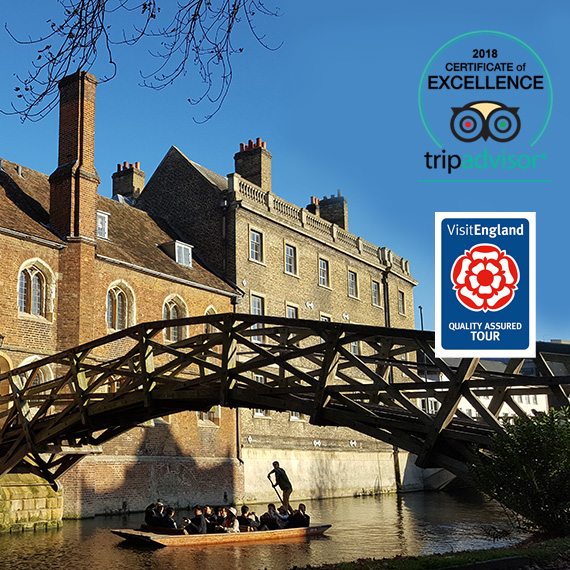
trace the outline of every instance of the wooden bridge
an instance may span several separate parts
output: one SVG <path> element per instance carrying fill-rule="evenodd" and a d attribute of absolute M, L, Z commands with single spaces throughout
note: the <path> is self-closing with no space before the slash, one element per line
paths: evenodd
<path fill-rule="evenodd" d="M 517 415 L 525 415 L 515 396 L 546 393 L 552 407 L 568 405 L 570 358 L 570 345 L 538 342 L 531 375 L 521 373 L 524 359 L 510 359 L 497 373 L 474 357 L 447 361 L 435 358 L 433 332 L 246 315 L 226 314 L 141 324 L 0 375 L 0 475 L 11 472 L 34 472 L 56 486 L 58 477 L 96 447 L 147 420 L 185 410 L 207 410 L 215 405 L 297 411 L 310 417 L 311 424 L 346 426 L 415 454 L 420 467 L 438 466 L 464 477 L 475 447 L 485 447 L 491 433 L 504 429 L 498 416 L 505 404 Z M 477 412 L 476 420 L 457 408 L 464 397 Z M 437 402 L 437 413 L 426 413 L 424 402 Z M 264 385 L 254 380 L 256 373 L 266 378 Z M 45 381 L 45 370 L 50 369 L 52 379 Z M 173 343 L 165 339 L 176 337 L 184 339 Z"/>

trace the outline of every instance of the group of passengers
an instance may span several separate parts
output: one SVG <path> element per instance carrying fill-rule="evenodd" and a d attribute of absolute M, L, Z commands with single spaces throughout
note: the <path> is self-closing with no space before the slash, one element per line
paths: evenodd
<path fill-rule="evenodd" d="M 247 531 L 266 530 L 301 527 L 308 527 L 311 519 L 306 513 L 305 504 L 300 504 L 298 509 L 294 510 L 289 507 L 289 512 L 282 506 L 276 509 L 274 503 L 269 503 L 267 512 L 259 517 L 244 504 L 241 508 L 241 515 L 238 516 L 235 507 L 219 507 L 213 510 L 211 506 L 195 506 L 193 510 L 194 516 L 190 519 L 184 518 L 184 524 L 179 527 L 174 518 L 175 510 L 171 507 L 166 507 L 159 501 L 148 506 L 145 511 L 145 524 L 151 527 L 174 529 L 182 528 L 189 534 L 200 534 L 225 532 L 230 533 L 240 532 L 240 528 Z"/>

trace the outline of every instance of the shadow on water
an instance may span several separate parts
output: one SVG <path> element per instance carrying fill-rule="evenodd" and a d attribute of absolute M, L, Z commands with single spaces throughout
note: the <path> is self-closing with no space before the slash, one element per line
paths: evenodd
<path fill-rule="evenodd" d="M 379 558 L 400 555 L 415 555 L 499 546 L 520 540 L 520 535 L 494 542 L 481 529 L 487 524 L 508 526 L 500 506 L 471 493 L 452 494 L 419 492 L 401 495 L 305 501 L 314 523 L 332 523 L 332 527 L 324 538 L 301 542 L 208 546 L 198 548 L 170 547 L 159 549 L 130 547 L 109 532 L 109 528 L 134 528 L 141 525 L 143 514 L 103 517 L 80 521 L 65 521 L 63 530 L 17 535 L 0 535 L 0 568 L 35 570 L 109 570 L 145 569 L 160 570 L 219 570 L 221 564 L 232 568 L 245 567 L 249 569 L 285 570 L 294 566 L 313 565 L 364 558 Z M 181 511 L 176 514 L 179 520 L 190 513 Z M 263 513 L 263 505 L 254 509 Z"/>

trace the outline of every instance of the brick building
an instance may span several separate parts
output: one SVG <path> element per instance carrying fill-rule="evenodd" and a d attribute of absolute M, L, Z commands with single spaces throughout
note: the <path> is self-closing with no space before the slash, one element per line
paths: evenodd
<path fill-rule="evenodd" d="M 0 349 L 0 372 L 13 368 L 141 322 L 218 312 L 232 312 L 239 294 L 235 288 L 209 270 L 187 242 L 167 222 L 128 205 L 124 200 L 112 200 L 97 194 L 99 179 L 94 166 L 94 114 L 96 78 L 82 71 L 61 81 L 59 164 L 51 177 L 3 159 L 0 170 L 0 278 L 3 294 L 0 298 L 1 331 L 5 341 Z M 240 488 L 243 470 L 237 456 L 235 410 L 220 410 L 212 422 L 193 411 L 157 420 L 134 429 L 104 446 L 102 454 L 85 458 L 62 478 L 64 493 L 63 509 L 66 516 L 85 516 L 124 509 L 140 510 L 157 497 L 169 502 L 187 505 L 199 499 L 219 503 L 232 500 L 235 488 Z M 137 165 L 125 165 L 116 181 L 117 188 L 140 173 Z M 56 371 L 47 366 L 42 369 L 38 382 L 51 379 Z M 178 331 L 183 335 L 204 331 Z"/>
<path fill-rule="evenodd" d="M 243 299 L 237 307 L 238 312 L 294 318 L 325 320 L 359 324 L 414 328 L 413 288 L 417 283 L 410 274 L 409 262 L 388 249 L 376 246 L 348 232 L 347 199 L 340 195 L 311 200 L 305 209 L 276 196 L 271 189 L 271 155 L 264 142 L 258 139 L 242 146 L 235 156 L 235 173 L 223 177 L 192 161 L 174 146 L 170 149 L 140 194 L 133 188 L 136 207 L 165 219 L 201 252 L 208 264 L 243 291 Z M 422 474 L 406 461 L 407 455 L 401 453 L 399 469 L 395 469 L 393 447 L 345 428 L 322 428 L 310 425 L 305 417 L 292 413 L 278 413 L 260 409 L 240 411 L 241 457 L 244 463 L 244 500 L 264 500 L 275 497 L 265 477 L 274 459 L 279 459 L 290 475 L 298 497 L 351 495 L 364 492 L 393 490 L 399 484 L 411 489 L 423 486 Z M 255 380 L 263 383 L 264 377 L 256 375 Z M 352 346 L 355 353 L 364 347 Z M 399 482 L 398 473 L 406 474 Z"/>
<path fill-rule="evenodd" d="M 412 278 L 407 260 L 348 232 L 347 199 L 340 195 L 311 200 L 305 209 L 288 202 L 271 192 L 271 156 L 264 143 L 251 141 L 235 155 L 235 172 L 225 178 L 189 160 L 177 148 L 171 148 L 147 184 L 139 164 L 121 164 L 113 176 L 114 200 L 98 195 L 99 178 L 94 166 L 95 77 L 82 71 L 61 81 L 59 164 L 51 177 L 2 159 L 0 171 L 0 280 L 5 294 L 0 299 L 4 343 L 0 350 L 0 372 L 142 322 L 231 311 L 385 326 L 414 328 Z M 389 446 L 345 428 L 312 427 L 302 415 L 261 410 L 228 410 L 217 407 L 208 413 L 185 412 L 141 425 L 105 445 L 102 454 L 87 457 L 62 477 L 65 516 L 88 516 L 98 513 L 143 509 L 154 498 L 185 506 L 202 500 L 214 503 L 274 498 L 265 477 L 273 459 L 279 459 L 294 481 L 296 497 L 335 496 L 392 490 L 400 483 L 407 488 L 421 488 L 424 474 Z M 38 381 L 51 379 L 56 372 L 45 366 Z M 203 331 L 184 330 L 171 333 L 183 336 Z"/>

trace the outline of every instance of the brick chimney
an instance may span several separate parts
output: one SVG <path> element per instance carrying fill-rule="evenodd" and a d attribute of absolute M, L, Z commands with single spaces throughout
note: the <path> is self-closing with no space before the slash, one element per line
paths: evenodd
<path fill-rule="evenodd" d="M 271 165 L 272 155 L 266 148 L 266 142 L 262 141 L 261 138 L 257 138 L 255 142 L 250 139 L 247 145 L 244 143 L 240 143 L 240 151 L 234 155 L 235 165 L 235 172 L 247 180 L 267 191 L 271 191 Z"/>
<path fill-rule="evenodd" d="M 95 239 L 97 191 L 99 180 L 94 164 L 95 94 L 97 80 L 91 73 L 79 71 L 59 81 L 60 97 L 59 152 L 58 167 L 50 177 L 50 211 L 51 221 L 55 229 L 65 237 L 79 237 Z"/>
<path fill-rule="evenodd" d="M 340 190 L 339 190 L 336 196 L 332 195 L 329 197 L 325 196 L 321 199 L 318 199 L 313 196 L 311 198 L 311 203 L 305 208 L 310 212 L 328 221 L 337 225 L 348 232 L 348 216 L 347 199 L 343 197 Z"/>
<path fill-rule="evenodd" d="M 136 200 L 144 188 L 145 178 L 145 173 L 140 168 L 140 161 L 133 164 L 123 163 L 117 165 L 117 171 L 112 175 L 113 185 L 113 196 L 120 195 L 131 200 Z"/>

